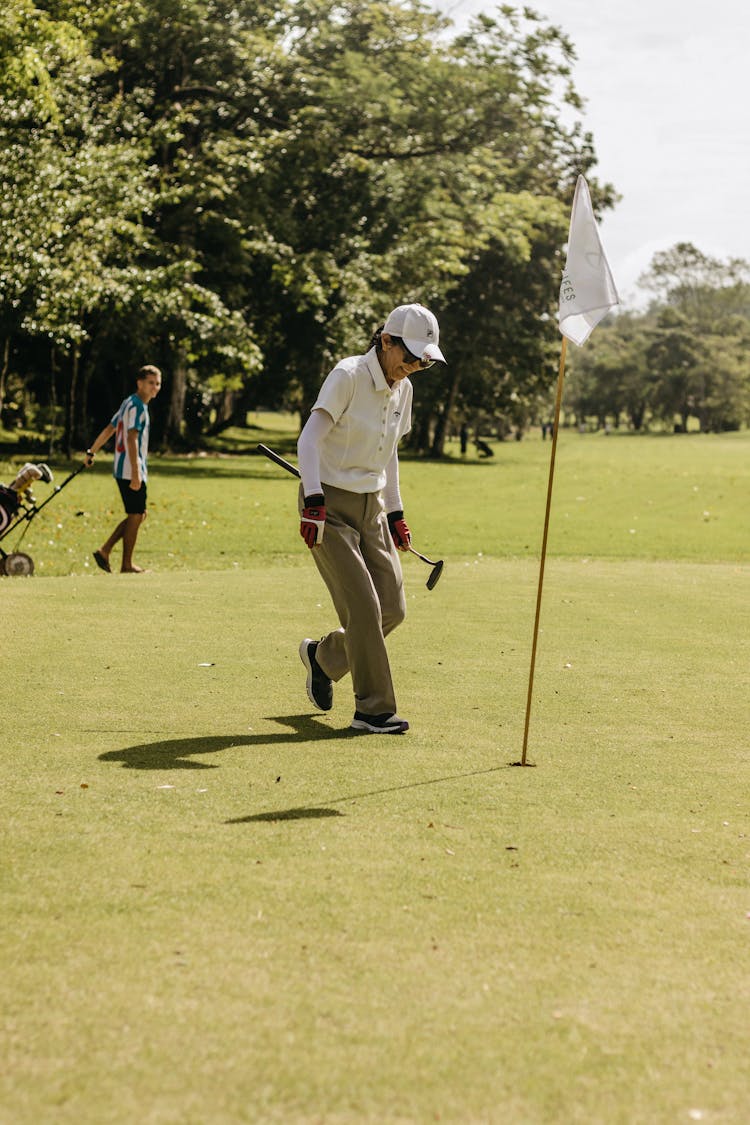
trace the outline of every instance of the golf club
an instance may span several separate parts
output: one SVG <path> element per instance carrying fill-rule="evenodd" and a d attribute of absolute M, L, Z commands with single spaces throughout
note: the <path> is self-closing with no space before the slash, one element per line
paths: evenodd
<path fill-rule="evenodd" d="M 439 580 L 444 564 L 444 560 L 439 560 L 435 562 L 429 559 L 425 556 L 409 545 L 408 550 L 422 561 L 434 568 L 427 580 L 426 585 L 428 589 L 432 590 Z"/>
<path fill-rule="evenodd" d="M 432 590 L 439 580 L 444 564 L 444 560 L 432 561 L 417 551 L 410 545 L 408 550 L 422 561 L 429 565 L 433 568 L 431 573 L 426 582 L 427 589 Z M 300 474 L 297 468 L 269 447 L 259 442 L 256 449 L 291 474 L 299 478 Z"/>

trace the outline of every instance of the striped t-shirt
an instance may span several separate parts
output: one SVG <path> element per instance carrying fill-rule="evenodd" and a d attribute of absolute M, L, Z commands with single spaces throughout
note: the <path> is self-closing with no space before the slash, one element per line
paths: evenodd
<path fill-rule="evenodd" d="M 144 483 L 147 479 L 147 460 L 149 429 L 149 413 L 146 405 L 137 394 L 134 393 L 125 399 L 111 421 L 111 425 L 115 428 L 115 452 L 113 464 L 113 474 L 117 479 L 132 480 L 133 472 L 126 438 L 129 431 L 136 430 L 138 434 L 137 444 L 140 478 Z"/>

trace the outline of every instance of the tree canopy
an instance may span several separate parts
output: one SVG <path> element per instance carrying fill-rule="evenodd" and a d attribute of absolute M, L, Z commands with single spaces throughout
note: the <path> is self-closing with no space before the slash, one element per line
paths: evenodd
<path fill-rule="evenodd" d="M 574 49 L 564 33 L 527 8 L 503 6 L 457 35 L 447 20 L 420 3 L 389 0 L 252 0 L 7 0 L 0 21 L 0 149 L 3 157 L 0 205 L 0 337 L 3 352 L 0 407 L 47 420 L 60 442 L 81 445 L 129 386 L 134 369 L 148 361 L 163 367 L 166 392 L 156 410 L 156 430 L 170 444 L 197 442 L 203 432 L 242 418 L 254 404 L 297 409 L 303 417 L 334 359 L 364 347 L 393 304 L 419 299 L 436 310 L 451 366 L 437 376 L 417 381 L 415 443 L 439 455 L 449 426 L 480 411 L 528 419 L 555 376 L 557 288 L 575 178 L 595 168 L 593 143 L 580 124 L 563 125 L 561 108 L 581 109 L 572 81 Z M 592 182 L 601 209 L 614 204 L 613 188 Z"/>

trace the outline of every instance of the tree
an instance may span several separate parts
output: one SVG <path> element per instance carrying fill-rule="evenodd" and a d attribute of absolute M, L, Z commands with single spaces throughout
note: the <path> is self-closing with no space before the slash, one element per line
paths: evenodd
<path fill-rule="evenodd" d="M 201 411 L 197 406 L 209 377 L 214 388 L 251 376 L 260 363 L 260 351 L 246 310 L 247 294 L 242 281 L 244 224 L 243 187 L 249 171 L 261 160 L 259 112 L 268 113 L 268 97 L 276 71 L 266 65 L 278 48 L 265 32 L 273 8 L 244 0 L 155 0 L 146 4 L 140 0 L 112 13 L 106 4 L 89 23 L 97 50 L 115 63 L 102 80 L 107 92 L 135 108 L 143 121 L 138 135 L 148 147 L 158 186 L 150 217 L 149 267 L 159 275 L 159 286 L 141 289 L 141 316 L 145 313 L 151 345 L 170 375 L 165 430 L 171 444 L 195 439 L 196 433 L 184 433 L 186 416 L 197 422 Z M 188 403 L 191 386 L 196 392 Z"/>
<path fill-rule="evenodd" d="M 610 416 L 618 427 L 623 413 L 636 432 L 643 428 L 652 404 L 653 386 L 647 361 L 648 329 L 653 317 L 630 313 L 621 313 L 604 320 L 586 346 L 569 352 L 567 403 L 579 417 L 596 416 L 601 427 Z"/>
<path fill-rule="evenodd" d="M 550 355 L 556 339 L 552 317 L 559 263 L 576 173 L 594 163 L 589 138 L 559 128 L 556 109 L 558 96 L 577 104 L 572 90 L 557 91 L 567 81 L 572 50 L 562 33 L 504 7 L 500 20 L 481 18 L 471 32 L 450 42 L 444 21 L 418 7 L 377 4 L 332 4 L 320 0 L 294 7 L 289 50 L 301 88 L 298 102 L 289 105 L 289 128 L 281 140 L 286 158 L 260 182 L 275 205 L 266 209 L 273 259 L 259 253 L 256 265 L 266 321 L 275 331 L 266 350 L 272 384 L 305 412 L 334 357 L 343 349 L 359 349 L 395 300 L 422 300 L 437 310 L 447 339 L 460 338 L 461 355 L 448 378 L 420 381 L 415 410 L 438 419 L 430 447 L 440 456 L 444 435 L 469 383 L 475 384 L 466 397 L 508 404 L 511 394 L 533 394 L 555 377 Z M 604 207 L 611 201 L 611 189 L 600 192 Z"/>
<path fill-rule="evenodd" d="M 704 254 L 691 243 L 678 243 L 672 248 L 655 254 L 649 267 L 639 279 L 639 284 L 655 293 L 660 304 L 674 306 L 701 331 L 708 331 L 717 318 L 724 315 L 749 315 L 750 301 L 748 286 L 750 279 L 750 264 L 739 258 L 732 258 L 725 262 Z"/>
<path fill-rule="evenodd" d="M 0 148 L 4 154 L 0 202 L 1 262 L 0 314 L 7 345 L 14 335 L 20 342 L 24 336 L 47 341 L 50 352 L 47 378 L 38 391 L 51 407 L 64 402 L 62 437 L 67 449 L 85 433 L 83 401 L 87 374 L 82 365 L 83 348 L 90 343 L 101 318 L 116 304 L 132 300 L 132 284 L 137 272 L 137 259 L 148 243 L 142 219 L 151 202 L 151 178 L 143 149 L 133 138 L 134 116 L 119 98 L 100 98 L 96 84 L 107 65 L 92 55 L 80 30 L 51 13 L 13 1 L 22 19 L 16 26 L 37 45 L 26 88 L 21 79 L 2 83 L 5 93 L 0 134 Z M 18 42 L 15 49 L 27 54 L 31 49 Z"/>
<path fill-rule="evenodd" d="M 750 264 L 736 257 L 725 262 L 705 255 L 690 243 L 681 243 L 656 255 L 640 282 L 657 294 L 661 302 L 657 333 L 649 350 L 653 379 L 658 388 L 656 403 L 664 413 L 673 402 L 685 428 L 689 413 L 698 418 L 701 430 L 733 427 L 748 419 L 744 390 L 748 373 L 747 351 L 745 345 L 750 314 Z"/>
<path fill-rule="evenodd" d="M 564 129 L 559 122 L 559 103 L 578 109 L 581 104 L 570 81 L 573 47 L 560 29 L 548 26 L 528 8 L 521 14 L 505 6 L 501 19 L 479 18 L 459 43 L 463 67 L 477 71 L 476 83 L 486 102 L 503 104 L 503 128 L 490 128 L 448 182 L 461 209 L 468 199 L 476 236 L 464 240 L 463 266 L 443 297 L 446 339 L 460 339 L 460 354 L 443 379 L 417 396 L 433 411 L 436 421 L 430 445 L 431 455 L 442 456 L 444 439 L 457 412 L 470 417 L 480 410 L 496 418 L 500 427 L 522 429 L 537 412 L 556 376 L 559 337 L 556 328 L 557 296 L 574 183 L 579 173 L 588 173 L 595 162 L 591 138 L 578 128 Z M 615 197 L 611 186 L 594 185 L 601 209 L 612 205 Z"/>
<path fill-rule="evenodd" d="M 446 336 L 461 346 L 448 377 L 419 381 L 416 410 L 437 456 L 454 413 L 483 408 L 512 413 L 519 425 L 554 378 L 554 305 L 574 178 L 595 163 L 589 136 L 558 124 L 560 102 L 579 105 L 569 82 L 573 50 L 563 34 L 529 11 L 503 7 L 495 18 L 480 17 L 466 35 L 452 36 L 447 20 L 419 4 L 382 0 L 298 0 L 273 4 L 242 0 L 38 0 L 32 41 L 71 27 L 78 54 L 48 71 L 56 119 L 35 117 L 23 138 L 34 158 L 15 154 L 11 187 L 24 182 L 47 145 L 49 190 L 28 206 L 37 208 L 39 245 L 21 248 L 28 270 L 18 275 L 1 315 L 15 316 L 20 363 L 47 340 L 67 394 L 67 438 L 72 441 L 120 390 L 126 368 L 148 359 L 166 369 L 166 395 L 155 411 L 155 432 L 163 428 L 170 443 L 198 440 L 210 403 L 223 424 L 259 402 L 308 410 L 323 376 L 340 353 L 366 348 L 371 331 L 396 301 L 421 300 L 437 310 Z M 603 207 L 613 202 L 611 188 L 596 189 Z M 0 149 L 13 149 L 14 137 L 6 131 Z"/>

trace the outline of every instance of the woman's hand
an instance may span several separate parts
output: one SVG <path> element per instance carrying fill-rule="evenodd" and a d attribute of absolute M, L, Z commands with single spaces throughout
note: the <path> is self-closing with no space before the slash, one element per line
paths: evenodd
<path fill-rule="evenodd" d="M 302 510 L 300 528 L 300 534 L 310 549 L 320 544 L 323 537 L 326 517 L 325 498 L 321 493 L 305 497 L 305 506 Z"/>
<path fill-rule="evenodd" d="M 397 510 L 392 512 L 388 513 L 387 517 L 390 534 L 397 549 L 401 551 L 408 551 L 411 543 L 411 535 L 410 530 L 404 519 L 404 514 L 402 510 Z"/>

